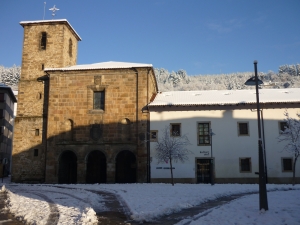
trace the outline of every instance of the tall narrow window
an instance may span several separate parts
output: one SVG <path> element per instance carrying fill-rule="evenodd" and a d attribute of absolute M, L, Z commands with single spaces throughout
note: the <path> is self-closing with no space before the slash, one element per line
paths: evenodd
<path fill-rule="evenodd" d="M 202 123 L 198 123 L 198 145 L 210 145 L 210 123 L 208 122 L 200 122 Z"/>
<path fill-rule="evenodd" d="M 99 109 L 104 110 L 105 106 L 105 91 L 97 91 L 95 92 L 94 93 L 94 109 Z"/>
<path fill-rule="evenodd" d="M 69 42 L 69 56 L 72 57 L 72 41 L 70 37 Z"/>
<path fill-rule="evenodd" d="M 39 129 L 35 129 L 35 136 L 39 136 Z"/>
<path fill-rule="evenodd" d="M 46 32 L 42 32 L 41 41 L 40 46 L 42 50 L 46 50 L 47 35 L 47 33 Z"/>

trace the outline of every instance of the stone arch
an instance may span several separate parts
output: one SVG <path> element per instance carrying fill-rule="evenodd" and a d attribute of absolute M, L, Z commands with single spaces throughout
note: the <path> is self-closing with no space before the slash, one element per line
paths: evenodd
<path fill-rule="evenodd" d="M 58 179 L 58 183 L 62 184 L 63 183 L 69 184 L 72 183 L 77 183 L 77 158 L 76 154 L 73 151 L 67 150 L 63 152 L 62 152 L 59 158 L 59 162 Z"/>
<path fill-rule="evenodd" d="M 87 156 L 86 161 L 86 183 L 92 184 L 93 183 L 106 183 L 106 176 L 107 178 L 106 171 L 106 166 L 107 168 L 106 162 L 106 158 L 105 154 L 101 151 L 97 150 L 93 150 L 95 151 L 91 151 Z"/>
<path fill-rule="evenodd" d="M 135 183 L 136 181 L 136 157 L 131 151 L 127 150 L 122 150 L 124 151 L 119 152 L 116 157 L 116 170 L 115 179 L 116 183 Z"/>

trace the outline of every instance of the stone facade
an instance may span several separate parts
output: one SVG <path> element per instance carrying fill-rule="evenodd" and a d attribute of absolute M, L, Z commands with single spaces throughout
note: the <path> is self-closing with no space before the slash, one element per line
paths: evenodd
<path fill-rule="evenodd" d="M 76 65 L 77 49 L 77 42 L 81 39 L 66 20 L 54 21 L 21 22 L 24 29 L 24 41 L 21 79 L 19 85 L 19 100 L 14 139 L 12 181 L 19 182 L 74 183 L 127 182 L 149 182 L 149 127 L 150 123 L 149 113 L 146 107 L 153 94 L 157 92 L 157 86 L 152 66 L 142 65 L 137 67 L 133 66 L 103 68 L 81 69 L 77 67 L 73 70 L 71 66 Z M 103 94 L 104 108 L 95 108 L 94 104 L 96 92 Z M 42 46 L 41 42 L 43 33 L 47 35 L 46 49 Z"/>

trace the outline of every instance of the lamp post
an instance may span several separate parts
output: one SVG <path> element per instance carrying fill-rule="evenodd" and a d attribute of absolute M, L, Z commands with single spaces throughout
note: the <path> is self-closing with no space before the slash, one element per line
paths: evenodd
<path fill-rule="evenodd" d="M 213 156 L 212 141 L 212 136 L 215 135 L 212 131 L 212 129 L 210 129 L 210 133 L 208 134 L 210 134 L 211 144 L 211 160 L 210 167 L 211 181 L 211 185 L 214 185 L 214 166 L 213 161 L 214 163 Z"/>
<path fill-rule="evenodd" d="M 264 161 L 264 155 L 263 151 L 261 134 L 260 113 L 259 94 L 258 89 L 258 85 L 263 83 L 262 81 L 258 79 L 257 72 L 257 61 L 255 60 L 254 62 L 255 76 L 249 79 L 245 82 L 245 85 L 255 85 L 256 87 L 256 97 L 257 111 L 258 131 L 258 144 L 259 150 L 258 148 L 259 164 L 259 203 L 260 209 L 268 210 L 268 204 L 266 186 L 266 181 Z"/>

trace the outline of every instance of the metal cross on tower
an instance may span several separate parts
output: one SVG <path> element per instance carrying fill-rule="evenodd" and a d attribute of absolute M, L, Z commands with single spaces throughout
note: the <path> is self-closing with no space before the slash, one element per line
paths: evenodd
<path fill-rule="evenodd" d="M 54 19 L 55 13 L 55 12 L 59 10 L 60 9 L 56 8 L 55 4 L 53 7 L 48 10 L 52 11 L 52 15 Z"/>

